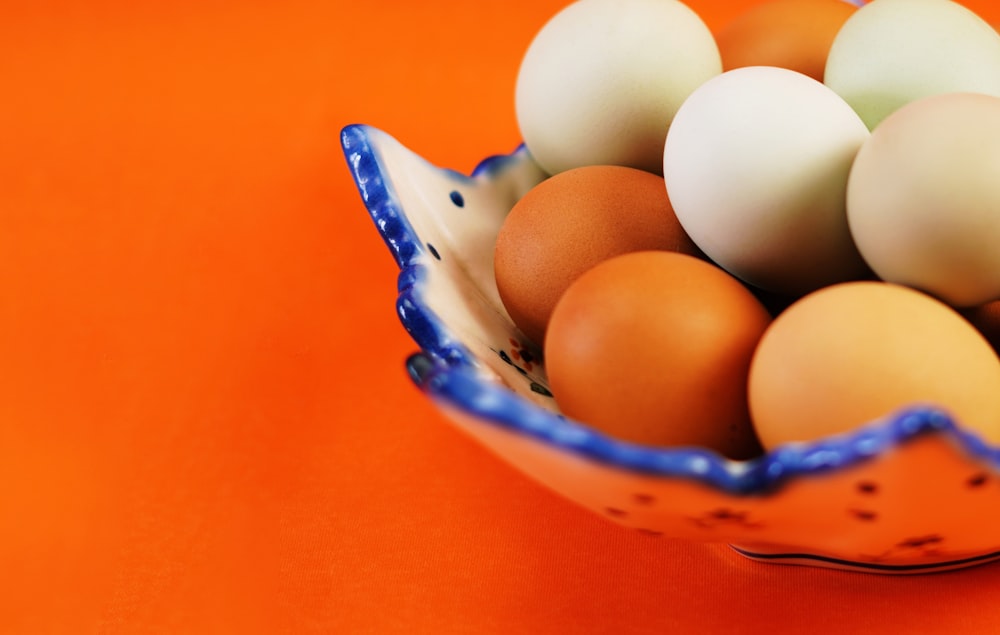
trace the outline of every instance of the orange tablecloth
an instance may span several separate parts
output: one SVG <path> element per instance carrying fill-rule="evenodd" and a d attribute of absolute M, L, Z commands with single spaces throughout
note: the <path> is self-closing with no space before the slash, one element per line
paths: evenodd
<path fill-rule="evenodd" d="M 393 314 L 395 266 L 365 212 L 339 150 L 339 129 L 355 121 L 379 126 L 438 164 L 469 171 L 481 157 L 518 145 L 511 98 L 517 64 L 532 35 L 564 2 L 322 2 L 315 0 L 127 3 L 100 0 L 88 3 L 22 3 L 6 7 L 0 25 L 0 258 L 0 633 L 562 633 L 997 632 L 1000 565 L 929 577 L 895 578 L 753 564 L 723 546 L 645 538 L 581 510 L 529 482 L 447 425 L 406 379 L 402 361 L 414 348 Z M 715 28 L 752 0 L 690 0 Z M 1000 16 L 989 0 L 968 1 L 990 18 Z"/>

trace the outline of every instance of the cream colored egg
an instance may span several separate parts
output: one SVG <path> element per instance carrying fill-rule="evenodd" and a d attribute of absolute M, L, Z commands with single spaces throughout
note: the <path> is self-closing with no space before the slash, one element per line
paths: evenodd
<path fill-rule="evenodd" d="M 951 93 L 927 97 L 907 104 L 885 119 L 859 151 L 848 182 L 848 222 L 859 249 L 875 273 L 885 280 L 922 289 L 955 306 L 969 307 L 1000 299 L 1000 97 L 969 93 Z"/>
<path fill-rule="evenodd" d="M 793 70 L 760 66 L 735 69 L 711 79 L 696 90 L 680 108 L 669 130 L 664 149 L 664 175 L 668 193 L 679 222 L 704 253 L 735 276 L 769 291 L 798 295 L 824 286 L 870 274 L 852 241 L 847 223 L 845 205 L 847 179 L 855 154 L 870 134 L 862 121 L 842 99 L 820 82 Z"/>
<path fill-rule="evenodd" d="M 1000 37 L 994 28 L 966 7 L 949 0 L 874 0 L 854 13 L 841 28 L 833 42 L 827 59 L 824 82 L 845 99 L 872 130 L 889 114 L 904 104 L 922 97 L 949 92 L 976 92 L 1000 96 Z"/>
<path fill-rule="evenodd" d="M 518 123 L 527 148 L 539 164 L 551 174 L 586 165 L 622 165 L 659 173 L 662 167 L 662 149 L 667 127 L 680 104 L 698 85 L 721 72 L 721 58 L 713 36 L 698 14 L 677 0 L 577 0 L 555 15 L 536 35 L 523 58 L 517 77 L 515 107 Z"/>

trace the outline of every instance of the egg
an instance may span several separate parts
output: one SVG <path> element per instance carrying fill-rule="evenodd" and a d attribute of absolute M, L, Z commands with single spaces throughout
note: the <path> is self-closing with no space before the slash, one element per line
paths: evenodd
<path fill-rule="evenodd" d="M 587 166 L 568 170 L 543 181 L 530 190 L 514 205 L 501 226 L 494 249 L 494 272 L 500 298 L 511 319 L 529 339 L 541 345 L 555 302 L 574 279 L 594 265 L 613 256 L 640 250 L 673 250 L 697 256 L 700 252 L 681 227 L 671 206 L 662 177 L 638 169 L 621 166 Z"/>
<path fill-rule="evenodd" d="M 525 145 L 539 165 L 551 174 L 586 165 L 612 164 L 629 166 L 660 174 L 663 142 L 667 127 L 680 104 L 699 85 L 722 70 L 716 41 L 706 25 L 694 11 L 677 0 L 577 0 L 552 17 L 535 36 L 524 55 L 518 71 L 515 92 L 515 114 Z"/>
<path fill-rule="evenodd" d="M 1000 360 L 980 333 L 953 308 L 928 295 L 904 286 L 878 281 L 861 281 L 832 285 L 800 299 L 778 316 L 766 330 L 755 352 L 749 372 L 749 406 L 754 426 L 764 447 L 770 451 L 785 443 L 812 440 L 854 430 L 909 406 L 923 405 L 944 409 L 961 424 L 990 442 L 1000 442 Z"/>
<path fill-rule="evenodd" d="M 966 7 L 949 0 L 875 0 L 856 11 L 843 25 L 831 46 L 826 67 L 824 81 L 856 110 L 869 128 L 874 129 L 886 116 L 906 103 L 922 97 L 949 92 L 975 92 L 1000 96 L 1000 37 L 994 28 Z"/>
<path fill-rule="evenodd" d="M 845 206 L 847 179 L 856 153 L 870 133 L 847 103 L 822 83 L 794 70 L 761 66 L 730 70 L 702 84 L 682 105 L 669 128 L 664 149 L 664 176 L 668 194 L 681 225 L 706 255 L 734 275 L 755 286 L 781 294 L 800 295 L 826 285 L 870 275 L 849 233 Z"/>
<path fill-rule="evenodd" d="M 564 414 L 618 439 L 654 446 L 692 446 L 708 448 L 732 459 L 746 459 L 761 452 L 749 419 L 746 391 L 749 364 L 756 344 L 771 318 L 767 311 L 739 281 L 709 262 L 684 254 L 646 251 L 620 255 L 594 266 L 572 283 L 558 302 L 552 316 L 544 349 L 548 377 L 556 402 Z"/>
<path fill-rule="evenodd" d="M 826 59 L 836 34 L 849 17 L 857 10 L 856 6 L 842 0 L 773 0 L 752 7 L 741 14 L 717 34 L 716 38 L 722 60 L 724 71 L 747 66 L 777 66 L 801 72 L 819 81 L 823 81 Z"/>
<path fill-rule="evenodd" d="M 879 125 L 859 151 L 849 177 L 847 195 L 847 214 L 850 230 L 863 257 L 881 279 L 922 289 L 955 306 L 970 307 L 1000 299 L 1000 154 L 1000 97 L 970 93 L 948 93 L 918 99 L 898 109 Z"/>

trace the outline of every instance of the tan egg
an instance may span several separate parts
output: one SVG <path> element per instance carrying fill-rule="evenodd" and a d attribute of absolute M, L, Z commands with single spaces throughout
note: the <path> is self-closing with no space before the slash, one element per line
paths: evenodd
<path fill-rule="evenodd" d="M 754 356 L 749 375 L 749 406 L 756 430 L 766 450 L 788 442 L 812 440 L 856 429 L 908 406 L 933 406 L 949 412 L 959 423 L 992 442 L 1000 442 L 1000 360 L 982 335 L 954 309 L 926 294 L 897 284 L 869 281 L 838 284 L 813 293 L 796 302 L 775 319 L 763 337 Z"/>
<path fill-rule="evenodd" d="M 739 281 L 715 265 L 687 255 L 668 252 L 636 252 L 605 260 L 582 275 L 565 291 L 552 316 L 544 351 L 550 385 L 562 413 L 621 440 L 656 446 L 695 446 L 710 449 L 732 459 L 747 459 L 761 452 L 750 422 L 746 397 L 747 375 L 753 350 L 771 318 L 767 311 Z"/>
<path fill-rule="evenodd" d="M 589 268 L 610 257 L 634 251 L 657 249 L 701 254 L 679 224 L 671 206 L 662 177 L 637 169 L 619 166 L 586 166 L 561 173 L 540 183 L 519 200 L 506 218 L 497 238 L 494 256 L 494 271 L 500 297 L 514 323 L 534 342 L 542 344 L 549 318 L 558 299 L 573 280 Z"/>

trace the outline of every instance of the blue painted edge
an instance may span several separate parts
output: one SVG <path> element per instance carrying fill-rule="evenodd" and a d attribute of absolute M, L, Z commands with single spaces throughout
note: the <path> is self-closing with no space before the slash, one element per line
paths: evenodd
<path fill-rule="evenodd" d="M 947 414 L 934 408 L 912 407 L 850 433 L 811 442 L 785 445 L 749 462 L 735 462 L 701 448 L 658 448 L 622 442 L 535 405 L 482 375 L 471 353 L 450 335 L 446 325 L 423 303 L 421 282 L 427 271 L 421 263 L 424 247 L 409 223 L 385 172 L 375 137 L 387 134 L 363 124 L 345 126 L 340 135 L 345 156 L 362 198 L 378 230 L 401 270 L 398 281 L 397 311 L 402 324 L 421 350 L 407 361 L 412 381 L 432 398 L 480 420 L 535 439 L 550 446 L 618 468 L 664 477 L 691 479 L 726 493 L 748 496 L 766 494 L 790 480 L 839 470 L 879 456 L 923 434 L 942 434 L 952 439 L 962 453 L 1000 469 L 1000 451 L 957 425 Z M 468 177 L 447 169 L 443 170 L 458 179 L 486 178 L 525 156 L 523 144 L 510 155 L 496 155 L 483 160 Z"/>

